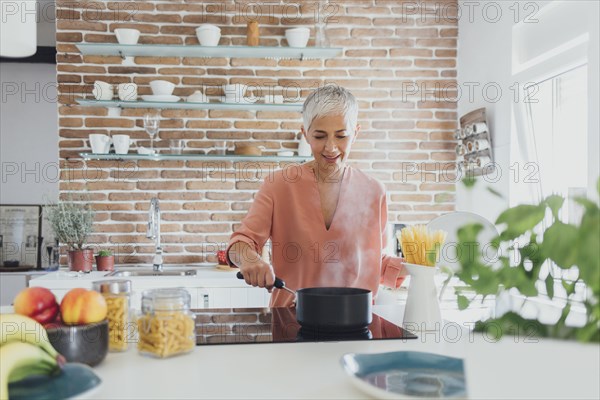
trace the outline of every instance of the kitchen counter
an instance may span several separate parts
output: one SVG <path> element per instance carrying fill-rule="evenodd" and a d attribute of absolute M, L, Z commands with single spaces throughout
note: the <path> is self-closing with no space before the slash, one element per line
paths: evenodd
<path fill-rule="evenodd" d="M 216 264 L 208 264 L 194 265 L 190 264 L 174 267 L 165 267 L 165 271 L 172 269 L 196 269 L 196 275 L 158 276 L 109 276 L 109 272 L 94 271 L 87 273 L 70 272 L 66 270 L 60 270 L 29 281 L 29 286 L 40 286 L 51 290 L 55 295 L 58 301 L 71 289 L 79 287 L 91 289 L 94 281 L 114 279 L 125 279 L 132 281 L 132 307 L 139 310 L 141 305 L 141 296 L 143 291 L 149 289 L 183 287 L 190 293 L 193 308 L 213 308 L 239 306 L 263 307 L 268 305 L 270 296 L 269 292 L 263 289 L 248 286 L 243 280 L 237 279 L 236 274 L 237 270 L 231 271 L 225 271 L 216 268 Z M 119 271 L 152 270 L 148 267 L 116 266 Z"/>
<path fill-rule="evenodd" d="M 262 344 L 246 344 L 197 346 L 192 353 L 167 359 L 155 359 L 139 355 L 134 347 L 125 353 L 111 353 L 95 370 L 104 383 L 89 396 L 96 399 L 226 398 L 331 398 L 344 399 L 367 398 L 365 394 L 355 388 L 340 366 L 339 360 L 344 354 L 352 352 L 371 353 L 405 350 L 431 352 L 465 359 L 468 393 L 471 399 L 494 398 L 600 398 L 600 346 L 522 337 L 516 339 L 509 337 L 497 342 L 478 334 L 471 333 L 465 328 L 468 324 L 447 321 L 440 334 L 421 335 L 418 339 L 398 340 Z M 375 306 L 373 311 L 397 325 L 402 322 L 403 306 Z"/>
<path fill-rule="evenodd" d="M 87 286 L 91 287 L 93 281 L 109 279 L 121 279 L 134 280 L 142 282 L 160 281 L 162 287 L 223 287 L 225 281 L 228 287 L 248 287 L 244 281 L 236 278 L 236 271 L 225 271 L 216 269 L 216 264 L 210 264 L 197 267 L 192 265 L 182 266 L 175 269 L 193 269 L 197 270 L 197 275 L 181 276 L 134 276 L 130 277 L 108 276 L 110 272 L 104 271 L 92 271 L 88 273 L 81 273 L 73 272 L 63 269 L 43 275 L 32 280 L 32 284 L 38 286 L 43 282 L 45 287 L 50 289 L 55 288 L 63 288 L 64 282 L 69 282 L 72 287 L 82 287 Z M 137 269 L 120 265 L 114 268 L 120 271 L 134 271 Z M 168 271 L 167 267 L 164 271 Z"/>

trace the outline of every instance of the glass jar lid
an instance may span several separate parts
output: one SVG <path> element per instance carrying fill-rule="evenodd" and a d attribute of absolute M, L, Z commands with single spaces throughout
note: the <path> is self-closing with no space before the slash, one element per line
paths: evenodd
<path fill-rule="evenodd" d="M 159 289 L 153 289 L 147 290 L 142 293 L 142 312 L 146 313 L 157 310 L 166 311 L 173 311 L 189 309 L 191 302 L 191 296 L 189 292 L 183 288 L 163 288 Z"/>
<path fill-rule="evenodd" d="M 131 293 L 131 280 L 104 280 L 102 281 L 96 281 L 92 282 L 92 289 L 104 294 L 127 294 Z"/>

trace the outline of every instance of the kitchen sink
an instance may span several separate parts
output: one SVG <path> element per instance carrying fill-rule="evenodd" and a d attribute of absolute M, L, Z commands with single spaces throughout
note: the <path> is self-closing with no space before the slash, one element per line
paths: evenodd
<path fill-rule="evenodd" d="M 197 270 L 189 269 L 191 270 L 182 270 L 158 271 L 147 271 L 149 270 L 141 271 L 113 271 L 106 276 L 122 277 L 143 276 L 193 276 L 197 275 Z"/>
<path fill-rule="evenodd" d="M 115 270 L 106 275 L 112 277 L 136 277 L 185 276 L 196 276 L 200 270 L 212 270 L 217 265 L 214 263 L 200 263 L 196 264 L 178 264 L 165 265 L 162 271 L 154 271 L 151 266 L 142 264 L 125 264 L 121 266 L 117 266 Z"/>

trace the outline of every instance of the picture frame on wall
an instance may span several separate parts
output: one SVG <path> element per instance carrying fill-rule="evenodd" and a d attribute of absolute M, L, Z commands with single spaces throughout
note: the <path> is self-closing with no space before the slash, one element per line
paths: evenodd
<path fill-rule="evenodd" d="M 0 268 L 14 270 L 27 270 L 41 268 L 41 249 L 43 241 L 41 227 L 41 205 L 30 205 L 8 204 L 6 205 L 0 205 Z"/>

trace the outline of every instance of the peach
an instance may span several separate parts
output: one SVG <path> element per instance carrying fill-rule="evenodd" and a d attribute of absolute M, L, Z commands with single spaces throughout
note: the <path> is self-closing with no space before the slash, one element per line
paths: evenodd
<path fill-rule="evenodd" d="M 14 309 L 15 313 L 27 316 L 42 324 L 53 322 L 56 318 L 59 311 L 59 306 L 53 293 L 48 289 L 41 287 L 29 287 L 18 293 L 14 300 Z"/>
<path fill-rule="evenodd" d="M 61 317 L 64 324 L 71 325 L 86 324 L 99 322 L 105 319 L 107 314 L 107 305 L 103 295 L 98 292 L 81 288 L 74 288 L 64 296 L 60 305 Z"/>

